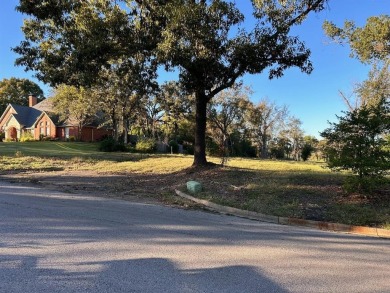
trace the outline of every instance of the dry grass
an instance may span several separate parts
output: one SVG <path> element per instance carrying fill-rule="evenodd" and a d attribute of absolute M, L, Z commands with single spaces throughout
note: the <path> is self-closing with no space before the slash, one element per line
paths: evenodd
<path fill-rule="evenodd" d="M 127 199 L 137 197 L 156 198 L 170 204 L 188 204 L 173 196 L 173 188 L 185 189 L 185 183 L 189 180 L 197 180 L 203 184 L 205 190 L 197 196 L 222 204 L 279 216 L 289 216 L 317 220 L 340 222 L 348 224 L 377 226 L 390 228 L 390 187 L 385 185 L 372 195 L 358 194 L 345 194 L 342 189 L 342 182 L 346 175 L 332 173 L 320 163 L 231 158 L 225 168 L 218 165 L 208 168 L 192 169 L 192 156 L 176 155 L 152 155 L 125 153 L 98 153 L 96 144 L 42 142 L 41 143 L 8 143 L 0 144 L 0 173 L 4 177 L 11 177 L 36 182 L 45 187 L 61 188 L 70 192 L 119 197 Z M 219 163 L 219 158 L 209 158 L 210 162 Z"/>

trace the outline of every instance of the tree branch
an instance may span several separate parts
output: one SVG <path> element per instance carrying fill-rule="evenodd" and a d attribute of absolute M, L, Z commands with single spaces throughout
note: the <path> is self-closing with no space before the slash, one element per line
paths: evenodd
<path fill-rule="evenodd" d="M 297 16 L 291 20 L 291 21 L 287 23 L 289 27 L 293 25 L 299 21 L 302 17 L 306 17 L 311 11 L 315 10 L 320 7 L 320 5 L 328 1 L 326 0 L 316 0 L 312 5 L 309 3 L 306 10 L 305 10 Z"/>

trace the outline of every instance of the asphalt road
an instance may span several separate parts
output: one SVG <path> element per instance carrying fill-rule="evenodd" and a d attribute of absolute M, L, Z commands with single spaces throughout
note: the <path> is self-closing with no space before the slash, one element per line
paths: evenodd
<path fill-rule="evenodd" d="M 189 211 L 161 206 L 100 198 L 87 197 L 58 193 L 31 187 L 25 187 L 0 181 L 0 292 L 177 292 L 362 292 L 390 292 L 390 240 L 326 232 L 264 223 L 198 211 Z"/>

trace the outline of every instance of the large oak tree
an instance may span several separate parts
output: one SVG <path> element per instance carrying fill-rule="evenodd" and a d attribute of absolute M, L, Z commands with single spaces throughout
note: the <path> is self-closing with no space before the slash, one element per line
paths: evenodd
<path fill-rule="evenodd" d="M 247 73 L 252 74 L 260 73 L 269 68 L 269 78 L 282 76 L 284 69 L 295 66 L 308 74 L 313 70 L 309 58 L 310 52 L 298 38 L 289 34 L 292 26 L 301 24 L 309 13 L 321 11 L 328 0 L 252 0 L 254 14 L 257 20 L 257 24 L 254 29 L 249 31 L 245 29 L 245 17 L 233 2 L 218 0 L 149 0 L 119 1 L 99 0 L 83 1 L 69 0 L 59 1 L 49 0 L 36 3 L 28 0 L 21 0 L 18 9 L 31 17 L 25 24 L 23 30 L 27 39 L 15 49 L 21 56 L 16 63 L 39 72 L 38 77 L 52 84 L 60 82 L 77 83 L 93 82 L 100 69 L 109 66 L 110 60 L 143 53 L 151 53 L 167 70 L 178 69 L 180 82 L 188 93 L 195 95 L 196 113 L 195 153 L 194 166 L 207 164 L 205 149 L 206 113 L 207 105 L 215 95 L 234 84 L 237 79 Z"/>

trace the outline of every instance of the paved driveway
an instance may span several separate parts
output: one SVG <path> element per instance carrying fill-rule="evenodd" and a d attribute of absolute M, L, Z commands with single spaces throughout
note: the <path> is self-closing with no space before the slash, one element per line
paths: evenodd
<path fill-rule="evenodd" d="M 390 240 L 324 232 L 257 222 L 238 218 L 197 211 L 190 211 L 154 205 L 132 203 L 123 201 L 63 194 L 35 188 L 15 185 L 0 181 L 0 292 L 205 292 L 390 292 Z"/>

